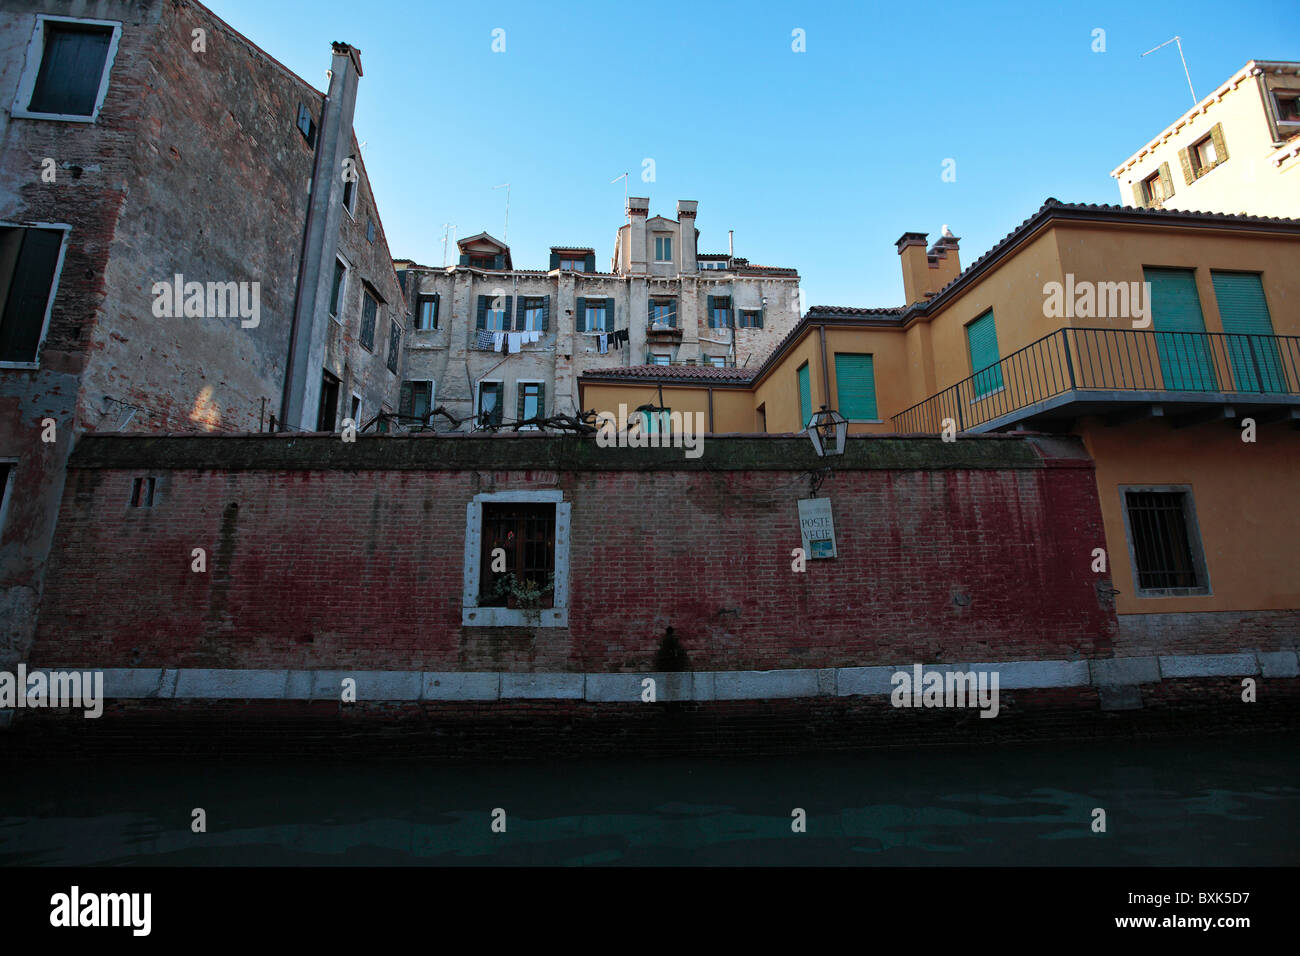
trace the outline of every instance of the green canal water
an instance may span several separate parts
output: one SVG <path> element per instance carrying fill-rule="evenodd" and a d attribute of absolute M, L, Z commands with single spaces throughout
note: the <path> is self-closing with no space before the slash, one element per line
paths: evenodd
<path fill-rule="evenodd" d="M 1285 734 L 1040 745 L 990 750 L 972 748 L 770 758 L 573 761 L 470 766 L 308 761 L 102 763 L 79 761 L 21 764 L 0 757 L 0 865 L 347 865 L 351 864 L 524 865 L 1293 865 L 1300 862 L 1300 748 Z M 191 832 L 192 809 L 206 810 L 207 833 Z M 806 810 L 807 832 L 792 833 L 793 809 Z M 1092 832 L 1093 808 L 1106 810 L 1106 833 Z M 492 832 L 493 810 L 504 809 L 506 833 Z"/>

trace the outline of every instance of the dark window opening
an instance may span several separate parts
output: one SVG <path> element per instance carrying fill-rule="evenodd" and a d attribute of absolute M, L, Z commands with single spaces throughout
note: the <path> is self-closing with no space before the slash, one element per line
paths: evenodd
<path fill-rule="evenodd" d="M 1139 591 L 1204 588 L 1206 584 L 1199 555 L 1199 540 L 1188 511 L 1189 495 L 1185 492 L 1127 491 L 1125 495 L 1135 568 Z"/>
<path fill-rule="evenodd" d="M 752 310 L 742 309 L 740 312 L 740 319 L 739 324 L 741 328 L 753 328 L 758 329 L 763 327 L 762 314 L 760 310 Z"/>
<path fill-rule="evenodd" d="M 298 110 L 297 127 L 310 148 L 315 146 L 316 125 L 312 118 L 310 111 L 305 104 L 299 103 Z"/>
<path fill-rule="evenodd" d="M 28 363 L 35 362 L 44 330 L 46 313 L 55 276 L 63 233 L 57 230 L 2 228 L 0 232 L 0 361 Z"/>
<path fill-rule="evenodd" d="M 153 507 L 156 489 L 156 477 L 138 477 L 134 479 L 130 507 Z"/>
<path fill-rule="evenodd" d="M 389 351 L 387 361 L 387 369 L 395 374 L 397 370 L 402 337 L 402 328 L 395 322 L 391 326 L 390 336 Z"/>
<path fill-rule="evenodd" d="M 93 116 L 97 102 L 113 32 L 112 28 L 103 26 L 62 23 L 46 20 L 44 24 L 44 50 L 29 106 L 30 112 L 74 116 Z"/>
<path fill-rule="evenodd" d="M 503 421 L 503 382 L 482 382 L 479 387 L 479 405 L 478 412 L 480 424 L 485 425 L 493 424 L 500 425 Z"/>
<path fill-rule="evenodd" d="M 373 351 L 377 319 L 378 302 L 376 298 L 366 289 L 363 293 L 363 313 L 360 334 L 360 344 L 369 351 Z"/>
<path fill-rule="evenodd" d="M 495 269 L 496 256 L 477 256 L 473 255 L 469 257 L 469 265 L 473 267 L 488 269 Z"/>
<path fill-rule="evenodd" d="M 346 268 L 342 262 L 336 259 L 334 269 L 330 305 L 330 315 L 337 317 L 340 312 L 342 294 L 344 287 L 344 281 L 346 273 Z"/>
<path fill-rule="evenodd" d="M 485 503 L 483 509 L 479 606 L 508 606 L 519 601 L 499 583 L 513 574 L 514 590 L 528 589 L 543 592 L 535 607 L 553 608 L 553 583 L 551 579 L 555 568 L 555 504 Z M 498 548 L 504 551 L 504 571 L 493 571 L 494 553 Z M 502 566 L 498 556 L 497 567 Z"/>
<path fill-rule="evenodd" d="M 323 372 L 317 428 L 318 432 L 334 432 L 337 419 L 340 379 L 328 372 Z"/>
<path fill-rule="evenodd" d="M 438 329 L 438 312 L 439 298 L 435 296 L 419 296 L 416 313 L 416 328 L 423 331 L 434 330 Z"/>
<path fill-rule="evenodd" d="M 372 244 L 375 242 L 376 234 L 375 224 L 373 220 L 367 220 L 366 237 L 368 242 Z"/>

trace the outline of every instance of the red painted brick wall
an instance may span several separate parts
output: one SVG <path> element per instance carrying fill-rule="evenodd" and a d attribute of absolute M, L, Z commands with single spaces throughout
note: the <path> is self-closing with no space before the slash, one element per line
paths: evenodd
<path fill-rule="evenodd" d="M 159 503 L 152 509 L 128 507 L 135 470 L 78 467 L 75 459 L 67 482 L 32 661 L 45 665 L 583 671 L 648 671 L 668 626 L 674 629 L 696 670 L 844 666 L 922 661 L 974 662 L 1109 656 L 1117 624 L 1099 597 L 1090 552 L 1104 542 L 1092 468 L 1086 460 L 1045 468 L 836 471 L 820 490 L 832 501 L 840 557 L 792 572 L 790 551 L 800 544 L 796 501 L 808 495 L 808 479 L 796 471 L 738 470 L 579 471 L 401 470 L 159 470 Z M 461 603 L 466 506 L 476 492 L 557 487 L 572 506 L 569 628 L 462 628 Z M 191 550 L 207 549 L 208 572 L 191 572 Z"/>

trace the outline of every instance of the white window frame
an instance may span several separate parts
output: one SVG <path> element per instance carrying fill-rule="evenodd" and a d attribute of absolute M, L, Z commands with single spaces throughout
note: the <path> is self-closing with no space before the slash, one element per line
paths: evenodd
<path fill-rule="evenodd" d="M 568 627 L 569 571 L 569 553 L 571 504 L 563 500 L 563 493 L 557 489 L 536 491 L 512 491 L 476 494 L 467 505 L 467 520 L 465 541 L 462 607 L 462 627 Z M 553 503 L 555 507 L 554 576 L 553 607 L 534 610 L 502 607 L 479 607 L 483 503 Z"/>
<path fill-rule="evenodd" d="M 59 253 L 57 258 L 34 360 L 29 362 L 0 361 L 0 369 L 17 369 L 34 370 L 39 369 L 44 345 L 48 334 L 52 313 L 53 304 L 56 299 L 63 266 L 69 242 L 71 225 L 59 223 L 23 223 L 0 220 L 0 227 L 10 228 L 57 230 L 63 232 Z"/>
<path fill-rule="evenodd" d="M 673 257 L 672 244 L 672 233 L 660 234 L 654 236 L 655 244 L 655 263 L 670 264 L 675 261 Z M 667 252 L 667 258 L 660 258 L 659 254 L 661 241 L 665 243 L 665 247 Z"/>
<path fill-rule="evenodd" d="M 416 305 L 413 326 L 413 332 L 431 332 L 440 331 L 437 324 L 440 318 L 440 294 L 416 291 Z M 426 299 L 434 308 L 434 325 L 427 327 L 421 326 L 421 312 Z"/>
<path fill-rule="evenodd" d="M 505 383 L 503 379 L 488 379 L 484 378 L 475 383 L 474 390 L 473 423 L 477 426 L 481 412 L 481 387 L 485 384 L 497 384 L 501 386 L 499 391 L 503 423 L 505 418 L 504 412 L 506 397 Z"/>
<path fill-rule="evenodd" d="M 342 206 L 349 216 L 352 221 L 356 222 L 356 215 L 355 210 L 360 189 L 360 175 L 358 169 L 358 162 L 356 156 L 352 155 L 346 158 L 351 160 L 353 164 L 352 169 L 353 174 L 357 177 L 351 184 L 353 186 L 351 207 L 346 200 L 348 182 L 344 179 L 344 189 L 340 197 Z"/>
<path fill-rule="evenodd" d="M 544 379 L 537 379 L 528 378 L 524 379 L 516 379 L 516 390 L 515 395 L 517 408 L 521 386 L 529 384 L 538 384 L 545 386 L 546 383 Z M 522 427 L 518 430 L 524 431 L 539 430 L 537 426 L 531 425 Z M 544 416 L 545 412 L 544 408 L 539 408 L 536 414 Z"/>
<path fill-rule="evenodd" d="M 105 99 L 122 31 L 122 23 L 118 21 L 37 14 L 32 36 L 27 48 L 25 62 L 11 110 L 11 115 L 16 118 L 95 124 Z M 111 35 L 94 107 L 90 115 L 42 113 L 30 111 L 25 104 L 29 105 L 34 91 L 45 49 L 45 24 L 50 22 L 111 28 Z"/>
<path fill-rule="evenodd" d="M 1300 125 L 1300 119 L 1284 119 L 1282 114 L 1281 99 L 1296 99 L 1300 104 L 1300 90 L 1296 89 L 1279 87 L 1271 90 L 1273 100 L 1274 114 L 1278 125 L 1291 126 Z"/>

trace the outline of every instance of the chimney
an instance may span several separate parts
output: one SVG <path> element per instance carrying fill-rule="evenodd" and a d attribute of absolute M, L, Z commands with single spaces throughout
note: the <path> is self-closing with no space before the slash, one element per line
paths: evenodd
<path fill-rule="evenodd" d="M 678 200 L 677 211 L 679 226 L 680 272 L 684 274 L 694 274 L 697 270 L 697 239 L 698 231 L 695 226 L 698 203 L 694 201 Z"/>
<path fill-rule="evenodd" d="M 647 246 L 646 223 L 648 217 L 649 197 L 628 197 L 626 201 L 626 213 L 629 223 L 628 267 L 631 273 L 640 274 L 647 272 Z"/>
<path fill-rule="evenodd" d="M 906 232 L 895 242 L 901 259 L 906 303 L 911 304 L 927 301 L 958 276 L 961 272 L 959 256 L 959 238 L 951 235 L 941 236 L 930 249 L 926 249 L 927 233 Z"/>

